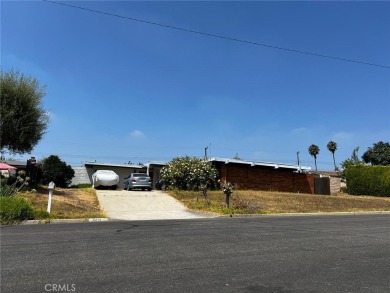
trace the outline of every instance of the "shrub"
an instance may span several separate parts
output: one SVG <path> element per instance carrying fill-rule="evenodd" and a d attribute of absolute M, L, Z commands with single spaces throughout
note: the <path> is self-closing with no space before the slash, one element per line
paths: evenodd
<path fill-rule="evenodd" d="M 10 185 L 12 185 L 16 183 L 17 181 L 17 177 L 15 176 L 9 176 L 6 180 L 5 184 Z"/>
<path fill-rule="evenodd" d="M 201 191 L 207 204 L 209 204 L 207 197 L 207 191 L 216 187 L 216 181 L 217 171 L 210 163 L 199 158 L 186 156 L 187 157 L 177 157 L 170 161 L 161 171 L 162 183 L 170 189 L 175 189 Z"/>
<path fill-rule="evenodd" d="M 390 197 L 390 166 L 352 166 L 346 169 L 347 187 L 348 193 L 354 195 L 370 195 L 375 196 Z"/>
<path fill-rule="evenodd" d="M 175 158 L 164 167 L 161 171 L 161 177 L 164 184 L 169 188 L 176 188 L 182 190 L 193 190 L 197 191 L 201 190 L 206 184 L 208 188 L 212 189 L 216 187 L 216 180 L 217 170 L 212 166 L 210 162 L 205 161 L 199 158 L 186 156 L 187 157 L 179 157 Z"/>
<path fill-rule="evenodd" d="M 42 160 L 41 164 L 42 174 L 42 183 L 47 184 L 52 181 L 59 187 L 67 187 L 70 185 L 71 181 L 75 174 L 73 169 L 63 161 L 57 156 L 52 155 Z"/>
<path fill-rule="evenodd" d="M 10 224 L 17 224 L 23 221 L 35 218 L 33 213 L 34 213 L 33 209 L 29 203 L 25 200 L 23 198 L 6 196 L 2 196 L 0 199 L 0 220 L 1 224 L 9 225 Z"/>
<path fill-rule="evenodd" d="M 17 192 L 17 189 L 12 185 L 4 185 L 0 187 L 0 195 L 1 197 L 8 196 L 15 196 Z"/>
<path fill-rule="evenodd" d="M 229 209 L 230 203 L 230 197 L 233 192 L 233 186 L 230 182 L 226 182 L 226 181 L 221 184 L 221 188 L 225 196 L 225 201 L 226 207 L 228 207 Z"/>
<path fill-rule="evenodd" d="M 0 187 L 0 196 L 14 196 L 26 186 L 28 185 L 29 177 L 26 176 L 26 172 L 22 170 L 17 172 L 17 176 L 15 176 L 9 178 L 14 178 L 14 180 L 7 181 L 7 184 Z M 9 182 L 13 182 L 12 184 L 8 184 Z"/>
<path fill-rule="evenodd" d="M 35 210 L 33 213 L 33 218 L 39 220 L 49 219 L 51 218 L 51 214 L 45 210 Z"/>

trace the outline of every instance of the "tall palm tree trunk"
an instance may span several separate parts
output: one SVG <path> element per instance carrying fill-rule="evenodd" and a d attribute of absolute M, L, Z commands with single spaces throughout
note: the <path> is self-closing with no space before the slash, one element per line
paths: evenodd
<path fill-rule="evenodd" d="M 337 171 L 337 166 L 336 165 L 334 152 L 332 152 L 334 164 L 335 171 Z"/>

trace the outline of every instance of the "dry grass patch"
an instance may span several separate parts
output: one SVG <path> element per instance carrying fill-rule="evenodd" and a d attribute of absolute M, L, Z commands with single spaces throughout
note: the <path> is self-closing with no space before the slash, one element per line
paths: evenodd
<path fill-rule="evenodd" d="M 100 208 L 96 193 L 93 188 L 72 188 L 68 189 L 60 188 L 56 188 L 53 194 L 52 201 L 50 218 L 55 219 L 64 219 L 87 218 L 97 218 L 108 217 Z M 46 212 L 47 208 L 49 190 L 46 188 L 41 187 L 35 192 L 28 192 L 20 193 L 20 196 L 28 200 L 36 211 L 36 218 L 38 219 L 47 218 L 48 216 Z"/>
<path fill-rule="evenodd" d="M 214 212 L 222 214 L 254 214 L 277 213 L 309 213 L 332 212 L 385 211 L 390 211 L 390 198 L 383 198 L 367 196 L 353 196 L 340 193 L 336 196 L 272 192 L 245 190 L 235 190 L 231 197 L 230 209 L 225 207 L 225 197 L 221 191 L 209 191 L 210 207 L 206 206 L 201 196 L 196 203 L 195 198 L 197 193 L 189 191 L 169 191 L 169 194 L 184 203 L 188 208 L 204 212 Z"/>

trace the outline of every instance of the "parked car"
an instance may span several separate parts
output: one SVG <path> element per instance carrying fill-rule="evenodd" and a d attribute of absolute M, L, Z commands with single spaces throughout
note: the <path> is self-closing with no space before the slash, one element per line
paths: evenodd
<path fill-rule="evenodd" d="M 97 170 L 92 176 L 92 187 L 96 188 L 96 187 L 100 186 L 113 187 L 116 189 L 117 185 L 119 182 L 119 177 L 114 171 L 110 170 Z"/>
<path fill-rule="evenodd" d="M 132 173 L 129 177 L 125 178 L 124 183 L 124 189 L 129 190 L 136 189 L 136 188 L 144 190 L 146 189 L 150 191 L 152 190 L 152 184 L 151 179 L 147 174 L 143 173 Z"/>

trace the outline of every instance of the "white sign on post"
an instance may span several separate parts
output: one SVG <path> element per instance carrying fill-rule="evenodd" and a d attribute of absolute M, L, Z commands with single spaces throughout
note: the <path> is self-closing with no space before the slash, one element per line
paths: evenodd
<path fill-rule="evenodd" d="M 47 212 L 50 213 L 51 209 L 51 207 L 52 195 L 55 188 L 55 183 L 52 181 L 51 181 L 48 186 L 49 192 L 49 196 L 48 203 Z"/>

